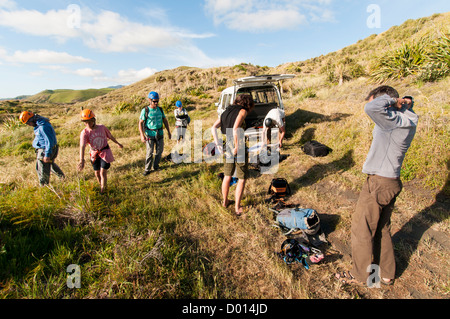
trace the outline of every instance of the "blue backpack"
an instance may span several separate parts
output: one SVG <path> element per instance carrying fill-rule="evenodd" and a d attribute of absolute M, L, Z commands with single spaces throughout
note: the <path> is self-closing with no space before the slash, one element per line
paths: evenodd
<path fill-rule="evenodd" d="M 301 231 L 308 235 L 315 235 L 320 229 L 320 221 L 317 212 L 313 209 L 291 208 L 280 211 L 281 212 L 275 211 L 277 215 L 276 218 L 277 225 L 274 226 L 281 228 L 284 231 L 286 231 L 285 235 Z"/>

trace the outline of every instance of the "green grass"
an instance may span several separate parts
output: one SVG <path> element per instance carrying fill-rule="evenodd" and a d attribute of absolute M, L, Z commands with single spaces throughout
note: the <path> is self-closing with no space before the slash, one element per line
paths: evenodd
<path fill-rule="evenodd" d="M 40 103 L 57 103 L 64 104 L 87 101 L 92 98 L 104 95 L 114 90 L 115 89 L 104 88 L 106 89 L 97 89 L 75 90 L 64 89 L 50 90 L 46 90 L 26 99 Z"/>

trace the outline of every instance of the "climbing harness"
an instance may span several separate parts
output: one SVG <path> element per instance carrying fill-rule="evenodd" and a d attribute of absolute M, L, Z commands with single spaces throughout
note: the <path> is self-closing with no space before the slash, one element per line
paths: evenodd
<path fill-rule="evenodd" d="M 306 245 L 301 243 L 295 239 L 287 239 L 282 243 L 280 251 L 278 255 L 286 264 L 290 265 L 297 262 L 303 265 L 304 269 L 309 269 L 310 265 L 319 263 L 324 257 L 324 254 L 318 249 L 314 247 Z"/>

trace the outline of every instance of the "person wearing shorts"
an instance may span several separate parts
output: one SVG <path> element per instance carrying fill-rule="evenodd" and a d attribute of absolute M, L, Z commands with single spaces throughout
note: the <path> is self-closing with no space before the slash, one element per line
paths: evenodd
<path fill-rule="evenodd" d="M 80 161 L 78 167 L 79 171 L 83 170 L 85 163 L 84 156 L 86 145 L 90 144 L 90 159 L 97 179 L 101 187 L 101 191 L 102 195 L 107 190 L 107 173 L 114 159 L 112 152 L 108 143 L 109 139 L 118 145 L 121 150 L 123 147 L 112 135 L 106 127 L 102 125 L 96 124 L 96 119 L 94 113 L 90 110 L 82 110 L 81 118 L 86 127 L 81 133 L 80 138 Z"/>
<path fill-rule="evenodd" d="M 223 154 L 222 145 L 218 139 L 217 130 L 220 126 L 222 134 L 227 135 L 227 148 L 224 169 L 224 176 L 222 184 L 223 207 L 227 207 L 230 203 L 228 196 L 230 185 L 234 173 L 238 180 L 235 193 L 235 212 L 238 217 L 243 213 L 243 209 L 241 205 L 241 201 L 245 187 L 246 179 L 248 179 L 248 153 L 245 145 L 243 129 L 247 115 L 253 110 L 254 106 L 253 98 L 248 94 L 241 94 L 236 99 L 233 105 L 229 106 L 220 116 L 214 124 L 212 128 L 212 134 L 218 150 Z"/>
<path fill-rule="evenodd" d="M 99 157 L 93 162 L 92 161 L 93 170 L 97 172 L 97 171 L 101 171 L 101 169 L 107 170 L 111 167 L 111 163 L 107 163 L 106 161 Z"/>

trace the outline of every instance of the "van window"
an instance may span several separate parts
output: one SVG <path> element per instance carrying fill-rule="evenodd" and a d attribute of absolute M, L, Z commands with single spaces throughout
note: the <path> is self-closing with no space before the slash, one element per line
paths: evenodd
<path fill-rule="evenodd" d="M 276 103 L 278 102 L 277 95 L 275 91 L 276 90 L 266 89 L 268 90 L 263 90 L 253 91 L 252 94 L 253 98 L 256 103 L 263 103 L 267 104 L 272 103 Z"/>
<path fill-rule="evenodd" d="M 231 103 L 231 99 L 232 95 L 230 94 L 225 94 L 227 95 L 223 95 L 221 103 L 221 104 L 224 111 Z"/>
<path fill-rule="evenodd" d="M 251 88 L 243 88 L 239 90 L 239 94 L 245 93 L 247 94 L 251 94 L 256 106 L 258 106 L 258 104 L 269 104 L 273 105 L 278 106 L 279 104 L 278 96 L 275 88 L 273 87 L 253 87 Z"/>

